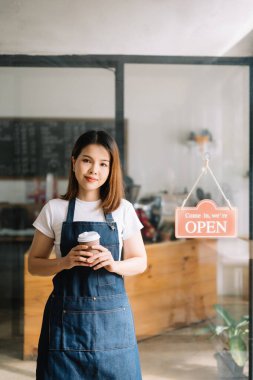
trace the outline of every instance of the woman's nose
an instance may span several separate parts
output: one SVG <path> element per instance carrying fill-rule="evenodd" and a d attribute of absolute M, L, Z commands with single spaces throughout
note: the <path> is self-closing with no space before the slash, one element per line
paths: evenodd
<path fill-rule="evenodd" d="M 93 164 L 90 169 L 90 173 L 97 174 L 98 170 L 97 165 L 95 164 Z"/>

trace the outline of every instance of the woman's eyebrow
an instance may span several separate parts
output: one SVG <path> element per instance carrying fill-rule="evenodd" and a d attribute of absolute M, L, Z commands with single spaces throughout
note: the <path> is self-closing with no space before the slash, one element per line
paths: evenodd
<path fill-rule="evenodd" d="M 85 154 L 82 154 L 82 157 L 87 157 L 91 159 L 92 159 L 94 158 L 90 156 Z M 110 160 L 106 159 L 100 159 L 100 161 L 105 161 L 110 162 Z"/>

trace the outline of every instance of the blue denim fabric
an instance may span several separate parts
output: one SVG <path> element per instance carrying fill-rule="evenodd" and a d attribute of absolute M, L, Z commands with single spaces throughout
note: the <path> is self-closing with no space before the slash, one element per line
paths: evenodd
<path fill-rule="evenodd" d="M 42 327 L 39 341 L 36 380 L 142 380 L 137 344 L 132 314 L 126 293 L 122 276 L 102 269 L 95 271 L 91 268 L 85 267 L 75 267 L 69 270 L 65 270 L 57 274 L 53 280 L 54 289 L 47 302 L 44 313 Z M 119 258 L 119 246 L 117 226 L 113 219 L 111 214 L 106 214 L 106 222 L 73 222 L 75 200 L 70 200 L 69 205 L 67 219 L 63 224 L 61 238 L 61 251 L 63 256 L 67 255 L 71 248 L 77 244 L 77 237 L 81 232 L 94 230 L 101 235 L 100 243 L 110 250 L 115 260 Z"/>

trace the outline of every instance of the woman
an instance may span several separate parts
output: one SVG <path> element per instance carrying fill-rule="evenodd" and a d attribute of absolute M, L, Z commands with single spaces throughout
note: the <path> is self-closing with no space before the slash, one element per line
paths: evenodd
<path fill-rule="evenodd" d="M 44 207 L 34 223 L 36 230 L 29 254 L 29 272 L 34 275 L 49 276 L 55 274 L 53 281 L 54 289 L 48 300 L 45 308 L 39 344 L 36 376 L 36 380 L 94 380 L 138 380 L 142 379 L 132 316 L 124 286 L 123 276 L 141 273 L 147 268 L 146 253 L 140 230 L 142 226 L 131 203 L 123 199 L 122 179 L 118 149 L 114 139 L 103 131 L 90 131 L 80 136 L 74 145 L 67 193 L 60 199 L 50 200 Z M 93 252 L 84 244 L 77 244 L 78 234 L 95 230 L 100 236 L 100 244 L 92 247 Z M 48 259 L 54 245 L 57 259 Z M 124 250 L 124 258 L 121 257 L 122 245 Z"/>

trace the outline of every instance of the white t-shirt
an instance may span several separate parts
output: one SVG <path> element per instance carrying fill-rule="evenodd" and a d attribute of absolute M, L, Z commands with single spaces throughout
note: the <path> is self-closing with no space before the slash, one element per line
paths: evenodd
<path fill-rule="evenodd" d="M 46 204 L 45 204 L 37 218 L 33 224 L 34 227 L 47 236 L 54 239 L 55 252 L 57 257 L 61 257 L 60 247 L 62 223 L 66 221 L 69 201 L 58 199 L 52 199 Z M 122 199 L 120 206 L 114 211 L 112 213 L 113 218 L 117 225 L 120 245 L 120 260 L 122 250 L 123 240 L 126 240 L 142 228 L 143 226 L 139 220 L 137 215 L 133 206 L 129 201 Z M 102 208 L 99 206 L 101 202 L 100 200 L 91 202 L 83 201 L 76 198 L 74 217 L 74 221 L 84 221 L 105 222 L 105 217 Z"/>

